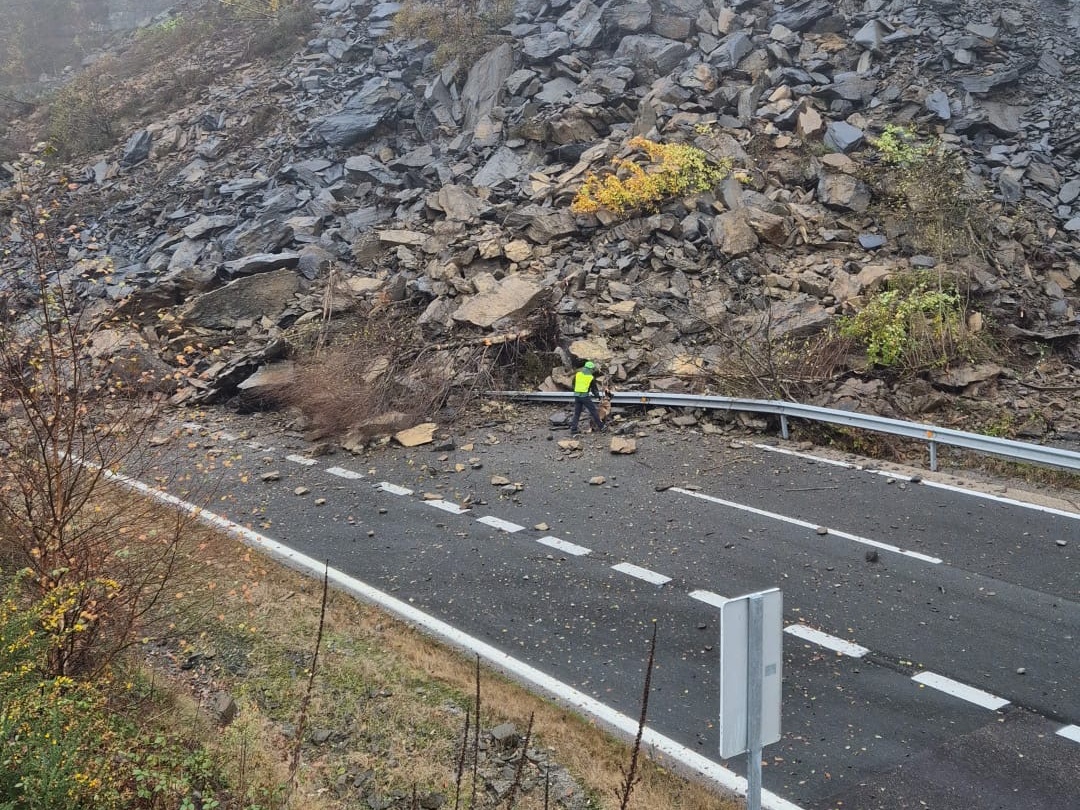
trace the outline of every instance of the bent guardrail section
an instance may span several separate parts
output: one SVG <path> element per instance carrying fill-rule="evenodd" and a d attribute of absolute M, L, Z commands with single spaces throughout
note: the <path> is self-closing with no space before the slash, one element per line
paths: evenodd
<path fill-rule="evenodd" d="M 925 441 L 929 445 L 930 470 L 937 470 L 937 445 L 947 445 L 1017 461 L 1054 467 L 1080 473 L 1080 453 L 1050 446 L 1033 444 L 878 416 L 782 401 L 635 391 L 620 391 L 612 393 L 612 404 L 622 406 L 640 405 L 752 412 L 779 415 L 783 439 L 789 437 L 788 418 L 792 417 L 856 428 Z M 491 391 L 492 396 L 538 402 L 570 403 L 573 397 L 572 392 Z"/>

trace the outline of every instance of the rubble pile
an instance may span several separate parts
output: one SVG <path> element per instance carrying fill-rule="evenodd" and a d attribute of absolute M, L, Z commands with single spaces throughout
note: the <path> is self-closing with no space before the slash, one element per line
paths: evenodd
<path fill-rule="evenodd" d="M 1003 402 L 1026 437 L 1080 441 L 1080 412 L 1073 406 L 1080 353 L 1080 126 L 1077 122 L 1080 14 L 1075 5 L 968 0 L 630 1 L 519 0 L 498 44 L 473 65 L 434 65 L 432 43 L 389 37 L 398 2 L 319 0 L 320 25 L 286 67 L 240 66 L 193 105 L 129 133 L 123 146 L 70 169 L 69 205 L 92 219 L 71 259 L 110 257 L 113 271 L 82 290 L 101 310 L 171 314 L 183 331 L 153 348 L 166 360 L 195 340 L 221 350 L 180 383 L 176 403 L 226 401 L 255 373 L 288 354 L 287 329 L 324 316 L 328 291 L 340 313 L 365 296 L 413 302 L 431 343 L 518 331 L 539 310 L 553 311 L 562 345 L 547 386 L 565 384 L 574 361 L 593 358 L 620 387 L 700 391 L 729 353 L 717 336 L 736 339 L 768 323 L 771 339 L 811 336 L 858 307 L 891 276 L 917 267 L 963 274 L 981 325 L 1012 348 L 995 359 L 892 384 L 854 373 L 820 386 L 813 403 L 912 418 L 936 410 L 966 429 L 979 430 L 978 407 Z M 889 126 L 915 126 L 961 154 L 989 215 L 985 255 L 935 257 L 922 251 L 900 219 L 884 213 L 864 172 L 875 158 L 870 142 Z M 715 188 L 630 217 L 573 214 L 569 205 L 588 173 L 604 171 L 635 134 L 663 142 L 690 142 L 739 169 Z M 7 173 L 41 181 L 26 165 Z M 253 122 L 270 120 L 253 139 Z"/>

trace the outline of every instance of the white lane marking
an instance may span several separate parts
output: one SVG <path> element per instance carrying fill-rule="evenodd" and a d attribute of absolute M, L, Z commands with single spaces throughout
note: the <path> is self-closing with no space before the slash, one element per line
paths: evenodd
<path fill-rule="evenodd" d="M 821 457 L 788 449 L 762 444 L 752 444 L 754 448 L 770 452 L 811 460 L 829 465 L 857 469 L 863 469 L 859 465 L 849 462 Z"/>
<path fill-rule="evenodd" d="M 326 469 L 326 473 L 347 479 L 354 480 L 363 478 L 365 476 L 361 473 L 336 466 L 334 466 Z"/>
<path fill-rule="evenodd" d="M 952 492 L 968 495 L 975 497 L 994 501 L 1011 506 L 1024 508 L 1080 521 L 1080 513 L 1068 511 L 1014 499 L 1002 496 L 970 490 L 945 483 L 923 480 L 922 484 L 926 486 Z"/>
<path fill-rule="evenodd" d="M 912 676 L 912 680 L 958 698 L 990 710 L 997 710 L 1009 705 L 1009 701 L 984 691 L 932 672 L 925 671 Z"/>
<path fill-rule="evenodd" d="M 526 527 L 492 516 L 484 516 L 476 519 L 477 521 L 499 530 L 511 533 L 521 531 Z"/>
<path fill-rule="evenodd" d="M 292 462 L 307 466 L 311 466 L 317 464 L 317 460 L 312 458 L 296 454 L 290 454 L 285 456 L 285 459 Z"/>
<path fill-rule="evenodd" d="M 450 513 L 459 515 L 465 513 L 469 510 L 455 503 L 441 499 L 423 500 L 425 504 Z"/>
<path fill-rule="evenodd" d="M 642 567 L 629 563 L 621 563 L 611 566 L 612 569 L 628 575 L 659 586 L 671 581 L 671 578 Z"/>
<path fill-rule="evenodd" d="M 1068 725 L 1059 729 L 1056 733 L 1065 738 L 1080 743 L 1080 726 L 1074 725 Z"/>
<path fill-rule="evenodd" d="M 672 487 L 669 491 L 676 492 L 714 503 L 805 528 L 817 530 L 820 524 L 804 521 L 735 502 L 729 501 L 678 487 Z M 828 534 L 855 542 L 895 553 L 932 564 L 941 564 L 941 559 L 870 539 L 831 528 L 827 528 Z"/>
<path fill-rule="evenodd" d="M 784 632 L 812 643 L 851 657 L 860 658 L 869 653 L 869 649 L 849 641 L 833 636 L 805 625 L 797 624 L 784 627 Z"/>
<path fill-rule="evenodd" d="M 571 555 L 576 556 L 584 556 L 591 553 L 591 549 L 565 541 L 559 538 L 552 536 L 546 536 L 537 538 L 537 542 Z"/>
<path fill-rule="evenodd" d="M 413 490 L 383 481 L 378 484 L 377 488 L 388 493 L 401 496 L 408 496 L 413 494 Z"/>
<path fill-rule="evenodd" d="M 1080 520 L 1080 512 L 1069 511 L 993 494 L 978 491 L 955 485 L 934 481 L 918 476 L 920 485 L 964 495 L 998 502 L 1011 506 L 1023 508 L 1072 519 Z M 807 459 L 826 464 L 864 471 L 901 481 L 914 482 L 917 477 L 885 470 L 869 468 L 863 465 L 820 457 L 815 455 L 762 444 L 753 444 L 755 448 L 771 452 Z"/>
<path fill-rule="evenodd" d="M 485 659 L 493 667 L 545 693 L 573 709 L 595 718 L 599 723 L 619 733 L 628 740 L 639 734 L 639 720 L 619 712 L 584 693 L 476 638 L 430 615 L 363 582 L 268 537 L 129 477 L 105 471 L 105 476 L 135 491 L 186 511 L 208 525 L 220 529 L 294 568 L 319 579 L 325 574 L 331 582 L 353 596 L 363 599 L 422 629 L 430 635 L 456 648 Z M 748 781 L 728 769 L 647 726 L 640 731 L 642 744 L 661 761 L 667 756 L 722 788 L 745 795 Z M 767 790 L 762 790 L 762 807 L 766 810 L 804 810 L 797 805 Z"/>
<path fill-rule="evenodd" d="M 690 597 L 697 600 L 715 607 L 722 607 L 730 600 L 727 598 L 712 592 L 701 590 L 696 590 L 689 593 Z"/>

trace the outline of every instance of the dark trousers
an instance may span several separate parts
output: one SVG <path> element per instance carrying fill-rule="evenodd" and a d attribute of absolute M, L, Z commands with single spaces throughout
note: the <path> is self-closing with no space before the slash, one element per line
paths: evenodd
<path fill-rule="evenodd" d="M 577 432 L 580 418 L 583 408 L 587 411 L 595 428 L 598 430 L 604 429 L 604 425 L 600 418 L 596 405 L 592 398 L 587 395 L 585 396 L 575 396 L 573 412 L 570 424 L 570 429 L 571 433 Z"/>

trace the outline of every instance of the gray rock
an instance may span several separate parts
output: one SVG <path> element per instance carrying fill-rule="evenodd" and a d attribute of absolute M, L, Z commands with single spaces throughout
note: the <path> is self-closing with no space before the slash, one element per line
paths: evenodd
<path fill-rule="evenodd" d="M 864 48 L 871 51 L 877 51 L 881 49 L 883 38 L 893 31 L 879 20 L 870 20 L 857 31 L 853 37 L 854 42 Z"/>
<path fill-rule="evenodd" d="M 859 147 L 863 142 L 865 136 L 862 130 L 842 121 L 830 123 L 826 129 L 823 141 L 826 147 L 845 154 Z"/>
<path fill-rule="evenodd" d="M 803 0 L 785 8 L 768 19 L 769 26 L 781 25 L 792 31 L 799 32 L 806 31 L 819 21 L 827 17 L 833 13 L 834 4 L 826 0 Z"/>
<path fill-rule="evenodd" d="M 522 53 L 526 60 L 533 63 L 545 62 L 570 51 L 572 44 L 569 34 L 560 30 L 525 37 L 521 44 Z"/>
<path fill-rule="evenodd" d="M 740 30 L 732 33 L 721 39 L 709 57 L 710 63 L 721 70 L 731 70 L 748 54 L 753 50 L 753 42 L 745 32 Z"/>
<path fill-rule="evenodd" d="M 489 328 L 498 321 L 531 312 L 538 305 L 544 294 L 544 289 L 537 280 L 518 273 L 509 276 L 501 281 L 496 281 L 493 277 L 482 275 L 475 277 L 474 282 L 484 278 L 490 289 L 466 299 L 452 314 L 452 318 L 456 321 L 470 323 L 481 328 Z"/>
<path fill-rule="evenodd" d="M 986 75 L 962 77 L 960 81 L 965 91 L 975 95 L 986 95 L 1001 87 L 1015 83 L 1019 80 L 1019 71 L 1015 68 L 1008 68 Z"/>
<path fill-rule="evenodd" d="M 946 121 L 950 120 L 952 115 L 950 103 L 948 96 L 945 92 L 939 89 L 929 94 L 924 101 L 925 108 L 941 120 Z"/>
<path fill-rule="evenodd" d="M 470 70 L 461 92 L 461 102 L 464 113 L 463 130 L 472 134 L 481 120 L 489 116 L 497 103 L 505 81 L 514 69 L 513 54 L 509 44 L 503 43 L 479 59 Z"/>
<path fill-rule="evenodd" d="M 725 212 L 715 217 L 712 224 L 711 233 L 712 242 L 724 257 L 731 258 L 746 255 L 758 248 L 759 241 L 756 233 L 751 225 L 745 209 L 741 209 Z"/>
<path fill-rule="evenodd" d="M 608 2 L 603 5 L 601 16 L 603 27 L 610 35 L 638 33 L 648 28 L 652 18 L 652 6 L 646 2 L 624 2 L 614 3 Z"/>
<path fill-rule="evenodd" d="M 998 133 L 1005 136 L 1015 135 L 1022 130 L 1021 117 L 1026 111 L 1026 107 L 986 101 L 981 104 L 987 113 L 987 123 Z"/>
<path fill-rule="evenodd" d="M 615 59 L 629 60 L 633 64 L 645 66 L 661 76 L 671 73 L 688 54 L 690 50 L 688 45 L 654 35 L 630 35 L 622 39 L 615 53 Z"/>
<path fill-rule="evenodd" d="M 1076 200 L 1080 195 L 1080 179 L 1073 179 L 1063 184 L 1058 194 L 1058 197 L 1062 203 L 1069 204 Z"/>
<path fill-rule="evenodd" d="M 520 179 L 525 168 L 525 162 L 522 156 L 515 151 L 505 146 L 501 146 L 493 152 L 484 165 L 480 167 L 472 179 L 472 183 L 475 187 L 482 188 L 494 187 L 508 181 Z"/>
<path fill-rule="evenodd" d="M 236 217 L 231 215 L 216 215 L 214 216 L 201 216 L 183 229 L 184 236 L 191 240 L 197 240 L 214 231 L 232 227 L 236 224 Z"/>
<path fill-rule="evenodd" d="M 152 135 L 145 129 L 141 129 L 131 135 L 125 145 L 120 163 L 125 166 L 133 166 L 143 161 L 149 156 L 153 139 Z"/>
<path fill-rule="evenodd" d="M 266 272 L 282 268 L 293 268 L 299 263 L 300 255 L 294 252 L 283 252 L 281 253 L 260 253 L 225 262 L 223 266 L 224 272 L 232 277 L 245 276 Z"/>
<path fill-rule="evenodd" d="M 181 315 L 188 322 L 208 329 L 236 329 L 240 323 L 252 323 L 264 317 L 276 318 L 293 300 L 300 287 L 300 276 L 291 270 L 284 269 L 237 279 L 221 288 L 202 294 L 181 309 Z"/>
<path fill-rule="evenodd" d="M 885 236 L 880 234 L 861 234 L 858 238 L 860 246 L 868 250 L 876 249 L 881 247 L 885 244 L 886 240 Z"/>
<path fill-rule="evenodd" d="M 368 180 L 385 185 L 400 185 L 400 182 L 395 174 L 385 165 L 367 154 L 350 157 L 344 164 L 345 170 L 353 180 Z"/>
<path fill-rule="evenodd" d="M 837 174 L 824 171 L 820 173 L 817 188 L 818 199 L 826 206 L 863 213 L 868 209 L 871 199 L 870 189 L 860 180 L 847 174 Z"/>

